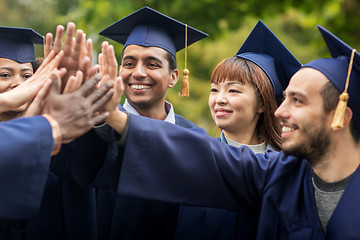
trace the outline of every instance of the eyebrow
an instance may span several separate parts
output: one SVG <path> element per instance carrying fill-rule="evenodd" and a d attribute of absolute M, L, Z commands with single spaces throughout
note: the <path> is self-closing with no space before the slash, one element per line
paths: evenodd
<path fill-rule="evenodd" d="M 146 59 L 144 60 L 150 61 L 148 60 L 153 60 L 159 62 L 161 65 L 163 62 L 161 59 L 154 56 L 148 56 L 144 58 Z M 135 60 L 138 58 L 135 58 L 135 57 L 131 55 L 128 55 L 124 57 L 123 60 Z"/>
<path fill-rule="evenodd" d="M 227 85 L 238 85 L 243 86 L 245 85 L 241 83 L 236 81 L 231 81 L 233 82 L 227 82 Z"/>
<path fill-rule="evenodd" d="M 291 97 L 298 96 L 304 99 L 308 99 L 308 98 L 305 94 L 298 92 L 291 92 L 287 93 L 284 91 L 283 90 L 283 95 L 284 97 L 289 96 Z"/>
<path fill-rule="evenodd" d="M 14 71 L 14 69 L 9 67 L 0 67 L 0 69 L 4 70 L 13 71 Z M 21 68 L 21 72 L 30 71 L 32 71 L 32 69 L 27 67 L 22 69 Z"/>
<path fill-rule="evenodd" d="M 226 85 L 235 85 L 236 84 L 237 85 L 244 86 L 242 83 L 235 81 L 231 82 L 226 82 Z M 217 85 L 220 83 L 216 82 L 211 82 L 211 84 L 215 84 Z"/>

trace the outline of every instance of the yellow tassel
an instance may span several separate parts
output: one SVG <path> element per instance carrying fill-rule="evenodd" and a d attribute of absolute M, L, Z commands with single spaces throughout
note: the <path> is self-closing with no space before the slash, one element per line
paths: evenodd
<path fill-rule="evenodd" d="M 350 76 L 353 64 L 354 55 L 356 51 L 356 49 L 353 49 L 352 52 L 349 65 L 344 92 L 339 96 L 339 101 L 336 109 L 334 115 L 331 125 L 332 128 L 342 128 L 344 125 L 344 121 L 345 113 L 347 105 L 349 99 L 349 95 L 347 92 L 348 87 L 349 83 Z"/>
<path fill-rule="evenodd" d="M 189 97 L 189 79 L 188 81 L 189 70 L 185 68 L 183 71 L 183 75 L 182 79 L 181 88 L 179 94 L 181 96 L 185 97 Z"/>
<path fill-rule="evenodd" d="M 347 104 L 349 97 L 348 93 L 344 92 L 339 97 L 339 101 L 333 118 L 331 126 L 333 128 L 342 128 L 343 126 L 344 119 L 346 107 L 347 107 Z"/>
<path fill-rule="evenodd" d="M 185 97 L 189 97 L 189 78 L 188 76 L 190 72 L 187 68 L 187 24 L 185 24 L 185 67 L 184 67 L 182 80 L 181 87 L 179 94 L 180 96 Z"/>

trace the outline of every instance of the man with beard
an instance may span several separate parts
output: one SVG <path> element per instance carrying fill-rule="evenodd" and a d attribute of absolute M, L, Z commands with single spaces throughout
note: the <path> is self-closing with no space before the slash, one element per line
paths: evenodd
<path fill-rule="evenodd" d="M 110 113 L 111 119 L 117 118 L 117 122 L 107 121 L 122 136 L 124 154 L 119 172 L 112 171 L 111 167 L 115 162 L 106 162 L 99 168 L 97 177 L 106 174 L 113 177 L 112 187 L 118 194 L 184 204 L 216 207 L 239 211 L 258 216 L 257 239 L 360 239 L 360 206 L 360 191 L 358 187 L 360 183 L 360 153 L 358 145 L 360 122 L 360 96 L 357 92 L 360 88 L 360 54 L 354 50 L 324 28 L 319 27 L 333 58 L 315 60 L 303 66 L 292 78 L 284 93 L 285 99 L 274 114 L 281 119 L 283 143 L 283 150 L 279 153 L 269 151 L 264 155 L 256 155 L 246 147 L 233 148 L 207 136 L 204 132 L 198 129 L 187 130 L 158 121 L 131 115 L 115 110 Z M 347 90 L 350 96 L 349 105 L 347 108 Z M 101 185 L 109 187 L 107 183 L 97 181 Z M 336 106 L 341 91 L 339 107 Z M 85 166 L 75 165 L 79 170 Z"/>

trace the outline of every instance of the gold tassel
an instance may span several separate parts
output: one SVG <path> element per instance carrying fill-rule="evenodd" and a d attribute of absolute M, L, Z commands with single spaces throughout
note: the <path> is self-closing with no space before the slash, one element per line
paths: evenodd
<path fill-rule="evenodd" d="M 182 80 L 181 87 L 179 94 L 180 96 L 185 97 L 189 97 L 189 81 L 188 76 L 190 72 L 187 68 L 187 24 L 185 24 L 185 67 L 184 67 Z"/>
<path fill-rule="evenodd" d="M 349 65 L 345 88 L 343 93 L 339 95 L 339 100 L 332 122 L 331 127 L 334 128 L 342 128 L 344 123 L 345 112 L 349 98 L 349 94 L 347 92 L 348 87 L 349 83 L 350 76 L 353 64 L 354 55 L 356 51 L 356 49 L 353 49 L 352 52 Z"/>

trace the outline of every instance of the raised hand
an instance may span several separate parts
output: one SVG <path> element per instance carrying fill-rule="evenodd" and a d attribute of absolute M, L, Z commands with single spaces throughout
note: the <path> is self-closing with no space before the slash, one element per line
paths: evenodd
<path fill-rule="evenodd" d="M 122 79 L 118 75 L 117 68 L 118 70 L 118 64 L 115 55 L 114 47 L 107 42 L 105 40 L 102 45 L 102 51 L 99 55 L 99 69 L 100 73 L 103 77 L 99 84 L 99 87 L 107 82 L 114 82 L 114 94 L 112 98 L 108 103 L 104 105 L 104 110 L 109 112 L 111 116 L 113 111 L 117 110 L 117 107 L 121 100 L 121 97 L 123 93 L 123 86 Z"/>
<path fill-rule="evenodd" d="M 42 112 L 50 115 L 57 121 L 60 126 L 62 135 L 63 142 L 68 142 L 80 136 L 88 131 L 96 124 L 105 120 L 109 113 L 105 112 L 98 113 L 98 110 L 102 108 L 111 98 L 114 91 L 111 89 L 113 85 L 113 82 L 108 82 L 96 90 L 94 87 L 100 80 L 100 75 L 96 75 L 88 81 L 84 83 L 81 87 L 72 93 L 64 94 L 59 94 L 57 91 L 57 86 L 56 81 L 60 81 L 59 75 L 53 75 L 53 86 L 45 100 L 44 111 Z"/>
<path fill-rule="evenodd" d="M 9 91 L 0 94 L 0 112 L 5 112 L 19 107 L 33 100 L 36 95 L 46 80 L 50 79 L 50 77 L 54 71 L 58 71 L 57 68 L 63 57 L 65 53 L 60 52 L 56 56 L 54 50 L 48 54 L 48 55 L 32 77 L 27 80 L 15 88 Z M 59 75 L 62 76 L 67 72 L 63 69 L 59 71 Z"/>
<path fill-rule="evenodd" d="M 67 73 L 62 79 L 62 91 L 64 91 L 67 82 L 71 76 L 75 76 L 79 69 L 84 75 L 84 81 L 85 81 L 95 74 L 97 70 L 97 66 L 92 67 L 92 42 L 90 39 L 86 40 L 86 36 L 82 30 L 75 30 L 75 23 L 69 22 L 66 28 L 66 33 L 64 28 L 61 24 L 57 26 L 55 39 L 54 41 L 51 33 L 46 34 L 46 41 L 44 49 L 44 55 L 46 56 L 52 50 L 58 53 L 62 48 L 64 52 L 64 56 L 59 66 L 67 69 Z M 63 39 L 64 33 L 66 34 L 64 42 L 63 43 Z"/>

